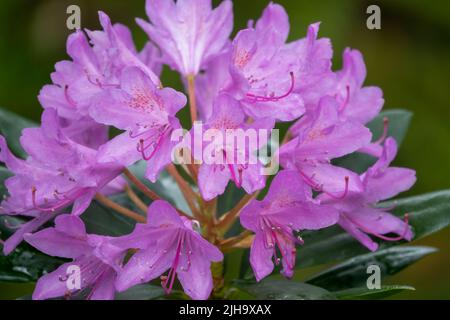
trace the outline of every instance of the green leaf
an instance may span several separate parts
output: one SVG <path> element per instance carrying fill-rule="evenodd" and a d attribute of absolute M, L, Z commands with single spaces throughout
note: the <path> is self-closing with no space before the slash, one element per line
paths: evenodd
<path fill-rule="evenodd" d="M 117 293 L 115 297 L 116 300 L 150 300 L 160 298 L 164 296 L 164 292 L 161 286 L 159 286 L 148 284 L 140 284 L 142 285 L 137 285 L 121 293 Z"/>
<path fill-rule="evenodd" d="M 36 123 L 30 120 L 24 118 L 9 111 L 0 108 L 0 133 L 5 137 L 12 152 L 21 157 L 25 159 L 26 154 L 20 144 L 19 138 L 23 129 L 29 127 L 35 127 L 38 125 Z"/>
<path fill-rule="evenodd" d="M 31 248 L 26 245 L 17 248 L 14 252 L 7 256 L 0 254 L 0 281 L 21 282 L 30 282 L 35 281 L 43 275 L 56 269 L 63 261 L 59 259 L 42 254 Z"/>
<path fill-rule="evenodd" d="M 396 206 L 391 212 L 398 216 L 402 216 L 406 213 L 409 213 L 409 221 L 415 233 L 414 240 L 416 240 L 438 231 L 444 228 L 450 224 L 450 190 L 441 191 L 385 202 L 382 205 L 386 207 Z M 306 244 L 298 250 L 297 261 L 297 266 L 304 267 L 316 265 L 328 262 L 347 259 L 363 253 L 367 253 L 368 250 L 346 233 L 338 226 L 332 227 L 312 232 L 305 232 L 302 236 Z M 394 246 L 404 242 L 386 242 L 381 242 L 380 249 Z"/>
<path fill-rule="evenodd" d="M 439 231 L 446 227 L 450 224 L 450 190 L 442 190 L 444 191 L 439 191 L 401 199 L 388 201 L 383 203 L 382 206 L 388 208 L 394 206 L 396 207 L 391 212 L 398 216 L 402 216 L 406 213 L 409 213 L 409 219 L 415 233 L 414 240 L 419 239 Z"/>
<path fill-rule="evenodd" d="M 376 265 L 380 267 L 382 278 L 395 274 L 424 257 L 438 250 L 430 247 L 420 247 L 398 246 L 363 255 L 357 256 L 353 258 L 320 273 L 307 280 L 307 283 L 324 288 L 328 290 L 333 291 L 362 286 L 366 283 L 368 275 L 367 272 L 367 267 L 371 265 Z"/>
<path fill-rule="evenodd" d="M 366 287 L 355 288 L 334 292 L 337 297 L 342 300 L 347 299 L 354 299 L 358 300 L 367 299 L 380 299 L 388 297 L 406 290 L 416 291 L 414 287 L 402 285 L 386 285 L 388 286 L 383 286 L 379 289 L 370 290 Z"/>
<path fill-rule="evenodd" d="M 392 109 L 381 112 L 375 119 L 370 122 L 367 126 L 371 131 L 373 135 L 373 142 L 383 135 L 383 119 L 385 118 L 389 119 L 388 136 L 394 137 L 400 147 L 408 130 L 412 116 L 412 113 L 408 111 L 400 109 Z M 364 173 L 369 167 L 375 163 L 376 158 L 366 154 L 356 152 L 333 161 L 334 164 L 354 171 L 358 173 Z"/>
<path fill-rule="evenodd" d="M 258 283 L 249 284 L 244 282 L 238 282 L 236 287 L 246 293 L 254 299 L 263 300 L 327 300 L 336 298 L 333 294 L 326 290 L 318 287 L 303 283 L 289 280 L 266 279 Z"/>
<path fill-rule="evenodd" d="M 44 274 L 52 271 L 62 263 L 62 260 L 45 255 L 25 244 L 23 244 L 9 255 L 5 256 L 0 252 L 0 282 L 30 282 L 35 281 Z M 5 239 L 11 235 L 15 231 L 11 226 L 19 225 L 24 222 L 22 219 L 12 216 L 2 216 L 0 219 L 0 238 Z M 0 167 L 0 188 L 3 188 L 4 178 L 11 175 L 6 169 Z M 3 195 L 5 191 L 0 189 L 2 193 L 0 195 Z"/>
<path fill-rule="evenodd" d="M 224 278 L 225 282 L 229 282 L 239 278 L 242 266 L 242 261 L 244 254 L 244 250 L 236 250 L 225 254 L 224 264 L 225 262 L 224 273 Z"/>
<path fill-rule="evenodd" d="M 7 190 L 4 184 L 5 180 L 12 176 L 12 173 L 4 167 L 0 167 L 0 199 L 2 199 L 3 195 L 7 194 Z"/>

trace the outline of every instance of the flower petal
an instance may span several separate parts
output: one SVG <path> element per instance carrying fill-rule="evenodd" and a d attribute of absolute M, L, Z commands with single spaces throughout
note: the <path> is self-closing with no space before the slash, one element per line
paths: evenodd
<path fill-rule="evenodd" d="M 257 281 L 260 281 L 264 278 L 272 273 L 274 266 L 272 259 L 273 255 L 273 248 L 266 248 L 265 245 L 264 234 L 260 232 L 256 234 L 252 243 L 250 254 L 250 262 Z"/>

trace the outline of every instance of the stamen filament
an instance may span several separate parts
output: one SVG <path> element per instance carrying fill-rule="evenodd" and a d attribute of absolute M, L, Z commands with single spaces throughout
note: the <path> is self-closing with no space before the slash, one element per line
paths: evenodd
<path fill-rule="evenodd" d="M 253 103 L 256 102 L 274 102 L 278 101 L 287 97 L 293 92 L 295 84 L 295 80 L 294 73 L 290 72 L 291 83 L 290 87 L 286 93 L 282 95 L 278 96 L 269 97 L 265 96 L 261 96 L 250 93 L 245 94 Z"/>
<path fill-rule="evenodd" d="M 65 85 L 64 88 L 64 95 L 67 102 L 68 102 L 71 107 L 76 108 L 77 106 L 77 104 L 75 102 L 70 96 L 68 92 L 69 87 L 67 86 L 69 85 Z"/>
<path fill-rule="evenodd" d="M 360 229 L 366 233 L 374 236 L 383 240 L 392 242 L 393 241 L 399 241 L 405 239 L 405 237 L 409 229 L 409 215 L 407 212 L 404 216 L 404 218 L 405 228 L 401 236 L 395 237 L 390 237 L 382 235 L 369 229 L 358 223 L 346 215 L 344 214 L 343 216 L 352 223 L 354 224 Z"/>
<path fill-rule="evenodd" d="M 349 102 L 350 98 L 350 88 L 347 84 L 346 89 L 346 97 L 344 101 L 341 106 L 340 106 L 338 110 L 339 112 L 343 112 L 347 106 Z"/>
<path fill-rule="evenodd" d="M 176 274 L 180 256 L 181 254 L 181 246 L 183 242 L 185 236 L 183 232 L 181 235 L 178 235 L 178 242 L 175 257 L 171 267 L 169 270 L 167 277 L 162 281 L 162 285 L 164 290 L 166 294 L 170 294 L 176 277 Z M 169 287 L 168 285 L 169 282 Z"/>
<path fill-rule="evenodd" d="M 64 207 L 70 204 L 72 201 L 73 200 L 69 199 L 64 200 L 58 204 L 54 205 L 53 207 L 45 208 L 39 206 L 36 201 L 36 192 L 37 190 L 33 185 L 32 190 L 32 201 L 34 208 L 40 211 L 45 212 L 55 212 L 55 211 Z"/>
<path fill-rule="evenodd" d="M 386 117 L 384 117 L 383 120 L 383 131 L 382 135 L 378 140 L 373 143 L 377 144 L 382 144 L 384 142 L 388 135 L 389 123 L 389 119 Z"/>
<path fill-rule="evenodd" d="M 345 189 L 342 195 L 340 196 L 336 196 L 331 193 L 324 191 L 323 192 L 332 198 L 336 200 L 340 200 L 344 199 L 347 195 L 348 194 L 349 182 L 349 178 L 347 175 L 345 178 Z"/>

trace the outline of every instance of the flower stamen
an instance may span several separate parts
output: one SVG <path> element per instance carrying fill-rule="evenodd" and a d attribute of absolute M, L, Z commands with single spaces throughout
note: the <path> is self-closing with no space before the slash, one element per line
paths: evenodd
<path fill-rule="evenodd" d="M 250 99 L 252 103 L 259 102 L 274 102 L 278 101 L 287 97 L 293 92 L 295 84 L 295 80 L 294 73 L 290 71 L 290 75 L 291 81 L 290 87 L 286 93 L 282 95 L 278 96 L 261 96 L 250 93 L 247 93 L 246 96 Z"/>
<path fill-rule="evenodd" d="M 58 204 L 58 203 L 51 207 L 47 208 L 40 207 L 37 203 L 36 199 L 36 195 L 37 189 L 33 185 L 32 190 L 32 201 L 34 208 L 40 211 L 45 212 L 54 212 L 58 209 L 62 208 L 68 205 L 72 202 L 72 200 L 68 198 L 62 201 Z"/>
<path fill-rule="evenodd" d="M 347 106 L 349 102 L 350 98 L 350 88 L 347 84 L 346 89 L 346 96 L 344 101 L 341 105 L 338 110 L 338 112 L 343 112 Z"/>
<path fill-rule="evenodd" d="M 401 236 L 395 237 L 390 237 L 382 235 L 376 232 L 369 229 L 358 223 L 344 214 L 344 217 L 352 223 L 356 225 L 358 228 L 366 233 L 374 236 L 383 240 L 391 242 L 395 241 L 399 241 L 405 239 L 407 232 L 408 234 L 409 228 L 409 215 L 407 212 L 404 216 L 404 219 L 405 227 L 403 232 Z"/>
<path fill-rule="evenodd" d="M 373 143 L 377 144 L 382 144 L 386 139 L 388 135 L 389 123 L 389 119 L 386 117 L 384 117 L 383 120 L 383 131 L 382 135 L 378 140 Z"/>

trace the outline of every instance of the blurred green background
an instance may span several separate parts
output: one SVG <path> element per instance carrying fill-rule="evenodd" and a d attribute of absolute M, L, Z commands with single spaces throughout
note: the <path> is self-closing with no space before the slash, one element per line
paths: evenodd
<path fill-rule="evenodd" d="M 384 91 L 386 103 L 384 108 L 407 108 L 415 113 L 410 131 L 402 147 L 396 164 L 417 169 L 418 182 L 408 194 L 418 194 L 450 187 L 450 93 L 449 89 L 450 63 L 450 7 L 447 0 L 399 0 L 377 1 L 349 0 L 278 0 L 289 12 L 291 23 L 291 39 L 304 37 L 308 23 L 322 21 L 320 35 L 332 38 L 335 53 L 334 68 L 341 68 L 341 53 L 346 46 L 360 49 L 365 57 L 368 70 L 367 84 L 380 86 Z M 145 17 L 144 0 L 129 1 L 111 0 L 1 0 L 0 5 L 0 106 L 27 117 L 38 120 L 41 110 L 36 97 L 41 87 L 50 81 L 49 74 L 53 71 L 55 62 L 67 58 L 65 51 L 65 40 L 70 31 L 66 29 L 66 7 L 71 4 L 79 5 L 82 12 L 82 26 L 98 30 L 97 11 L 101 9 L 110 15 L 113 21 L 127 24 L 132 30 L 139 49 L 147 38 L 134 22 L 134 17 Z M 395 298 L 420 299 L 450 299 L 450 228 L 419 242 L 420 244 L 438 247 L 441 251 L 428 257 L 387 281 L 415 286 L 417 291 L 399 295 Z M 245 27 L 247 20 L 259 17 L 268 0 L 234 0 L 235 30 Z M 366 25 L 366 8 L 371 4 L 379 4 L 383 21 L 381 30 L 367 30 Z M 32 285 L 0 284 L 0 298 L 15 298 L 31 292 Z M 166 71 L 163 75 L 163 84 L 180 88 L 180 82 L 174 74 Z"/>

